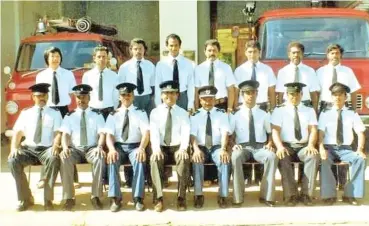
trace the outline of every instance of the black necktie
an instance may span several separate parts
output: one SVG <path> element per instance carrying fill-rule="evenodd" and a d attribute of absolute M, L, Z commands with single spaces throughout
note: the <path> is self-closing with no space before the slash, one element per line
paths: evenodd
<path fill-rule="evenodd" d="M 138 94 L 142 94 L 144 91 L 143 76 L 142 69 L 140 65 L 141 61 L 137 61 L 137 90 Z"/>
<path fill-rule="evenodd" d="M 299 142 L 302 138 L 301 129 L 300 121 L 299 120 L 298 109 L 296 105 L 294 108 L 294 129 L 295 137 Z"/>
<path fill-rule="evenodd" d="M 53 72 L 52 90 L 52 100 L 53 104 L 57 105 L 60 101 L 58 87 L 58 83 L 56 75 L 56 71 Z"/>
<path fill-rule="evenodd" d="M 122 130 L 122 140 L 125 141 L 128 139 L 129 135 L 129 118 L 128 113 L 129 113 L 128 109 L 127 109 L 125 114 L 123 127 Z"/>
<path fill-rule="evenodd" d="M 254 145 L 256 144 L 255 131 L 254 120 L 253 116 L 252 111 L 253 110 L 249 109 L 249 141 L 250 145 Z"/>
<path fill-rule="evenodd" d="M 338 112 L 337 129 L 336 133 L 336 137 L 337 145 L 342 145 L 344 141 L 343 136 L 343 126 L 342 113 L 342 109 L 339 109 Z"/>
<path fill-rule="evenodd" d="M 164 142 L 167 146 L 169 146 L 171 142 L 172 128 L 172 122 L 171 107 L 168 107 L 168 111 L 166 123 L 165 127 Z"/>
<path fill-rule="evenodd" d="M 101 101 L 103 100 L 103 71 L 100 72 L 99 80 L 98 95 L 98 100 Z"/>
<path fill-rule="evenodd" d="M 178 66 L 178 62 L 175 58 L 173 61 L 173 81 L 177 82 L 179 85 L 179 75 Z"/>
<path fill-rule="evenodd" d="M 42 134 L 42 110 L 44 109 L 40 108 L 39 110 L 38 117 L 37 121 L 36 128 L 34 136 L 34 139 L 33 139 L 36 144 L 40 143 L 41 142 Z"/>
<path fill-rule="evenodd" d="M 333 67 L 333 73 L 332 80 L 332 84 L 336 83 L 337 81 L 337 72 L 335 67 Z"/>
<path fill-rule="evenodd" d="M 299 82 L 299 70 L 298 66 L 295 66 L 294 77 L 294 82 Z"/>
<path fill-rule="evenodd" d="M 210 86 L 214 86 L 214 62 L 212 61 L 210 65 L 209 74 L 209 84 Z"/>
<path fill-rule="evenodd" d="M 211 122 L 210 113 L 208 110 L 207 114 L 206 129 L 205 140 L 205 144 L 206 148 L 210 149 L 213 145 L 212 140 L 212 127 Z"/>
<path fill-rule="evenodd" d="M 252 71 L 251 80 L 256 81 L 256 64 L 254 63 L 252 63 Z"/>
<path fill-rule="evenodd" d="M 87 146 L 87 133 L 86 120 L 85 111 L 83 110 L 81 115 L 80 126 L 80 145 L 83 146 Z"/>

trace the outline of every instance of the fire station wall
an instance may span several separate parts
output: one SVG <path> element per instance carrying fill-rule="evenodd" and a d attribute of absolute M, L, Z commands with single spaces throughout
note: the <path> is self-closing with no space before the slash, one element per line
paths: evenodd
<path fill-rule="evenodd" d="M 118 37 L 126 40 L 130 40 L 136 37 L 142 38 L 147 42 L 149 49 L 148 55 L 159 55 L 159 51 L 152 48 L 154 44 L 157 49 L 159 43 L 159 2 L 146 1 L 112 2 L 105 1 L 101 2 L 93 1 L 91 2 L 86 2 L 86 15 L 91 17 L 95 22 L 107 24 L 116 25 L 119 32 Z"/>

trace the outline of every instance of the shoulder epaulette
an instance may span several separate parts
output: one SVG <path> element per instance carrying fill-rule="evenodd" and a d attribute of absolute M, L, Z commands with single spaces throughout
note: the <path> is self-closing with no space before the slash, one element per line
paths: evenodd
<path fill-rule="evenodd" d="M 235 109 L 234 110 L 232 113 L 234 115 L 241 109 L 239 108 Z"/>
<path fill-rule="evenodd" d="M 285 105 L 284 102 L 283 104 L 277 105 L 276 106 L 277 108 L 282 107 L 286 106 Z"/>
<path fill-rule="evenodd" d="M 193 112 L 191 116 L 195 116 L 197 114 L 201 112 L 198 110 L 194 112 Z"/>
<path fill-rule="evenodd" d="M 25 111 L 31 108 L 32 107 L 27 107 L 23 109 L 21 110 L 24 111 Z"/>
<path fill-rule="evenodd" d="M 101 112 L 97 109 L 91 109 L 91 111 L 97 113 L 97 114 L 101 114 Z"/>
<path fill-rule="evenodd" d="M 72 115 L 75 111 L 76 110 L 73 110 L 69 112 L 65 115 L 69 116 Z"/>
<path fill-rule="evenodd" d="M 135 111 L 136 110 L 140 111 L 145 112 L 145 110 L 137 107 L 135 107 Z"/>
<path fill-rule="evenodd" d="M 225 113 L 225 110 L 224 109 L 216 108 L 216 111 L 220 112 Z"/>

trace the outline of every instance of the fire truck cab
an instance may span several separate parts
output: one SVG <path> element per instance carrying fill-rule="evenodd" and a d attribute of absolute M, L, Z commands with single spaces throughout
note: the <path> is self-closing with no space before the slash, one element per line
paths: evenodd
<path fill-rule="evenodd" d="M 299 41 L 305 46 L 304 63 L 310 66 L 316 70 L 327 63 L 326 56 L 326 49 L 328 45 L 333 43 L 340 44 L 344 49 L 342 64 L 351 68 L 354 72 L 361 86 L 357 94 L 357 110 L 366 126 L 369 126 L 369 21 L 369 14 L 366 12 L 352 9 L 340 8 L 298 8 L 294 9 L 282 9 L 267 11 L 257 20 L 254 27 L 257 38 L 260 42 L 262 47 L 261 60 L 272 67 L 275 73 L 288 63 L 287 52 L 287 46 L 290 41 Z"/>
<path fill-rule="evenodd" d="M 129 58 L 129 42 L 118 39 L 112 35 L 108 35 L 100 28 L 98 33 L 90 29 L 86 29 L 87 32 L 81 32 L 68 26 L 67 29 L 57 29 L 57 32 L 48 32 L 44 29 L 40 32 L 35 32 L 35 35 L 26 38 L 21 41 L 18 52 L 14 69 L 12 70 L 8 67 L 4 67 L 4 73 L 9 74 L 10 78 L 5 88 L 5 92 L 6 104 L 5 108 L 6 114 L 6 128 L 5 135 L 9 137 L 12 136 L 12 128 L 22 109 L 34 105 L 31 96 L 31 92 L 27 89 L 35 83 L 35 78 L 38 73 L 46 68 L 43 55 L 45 50 L 52 46 L 58 47 L 62 51 L 63 59 L 60 67 L 73 71 L 78 85 L 81 81 L 83 73 L 93 67 L 93 49 L 99 45 L 105 45 L 109 50 L 110 63 L 109 66 L 112 70 L 117 70 L 121 64 Z M 75 106 L 74 100 L 69 108 L 73 109 Z"/>

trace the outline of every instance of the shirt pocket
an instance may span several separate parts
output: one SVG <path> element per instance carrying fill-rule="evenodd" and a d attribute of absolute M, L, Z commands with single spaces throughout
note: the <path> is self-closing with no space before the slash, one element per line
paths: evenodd
<path fill-rule="evenodd" d="M 54 124 L 54 120 L 49 116 L 45 116 L 43 120 L 43 125 L 42 123 L 43 127 L 49 128 L 52 128 Z M 37 125 L 37 122 L 36 123 Z"/>

